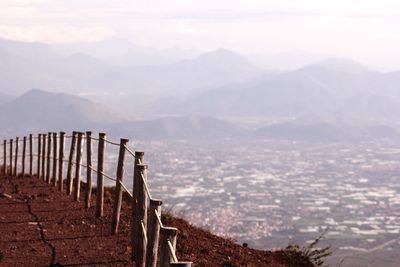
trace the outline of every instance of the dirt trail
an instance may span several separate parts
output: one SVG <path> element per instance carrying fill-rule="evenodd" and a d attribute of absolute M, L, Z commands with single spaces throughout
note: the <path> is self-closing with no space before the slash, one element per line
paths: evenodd
<path fill-rule="evenodd" d="M 96 200 L 93 194 L 92 199 L 92 208 L 84 209 L 84 201 L 74 202 L 72 197 L 60 192 L 54 187 L 35 177 L 0 177 L 0 266 L 134 266 L 134 262 L 130 260 L 131 251 L 130 240 L 130 221 L 131 209 L 127 203 L 123 201 L 118 235 L 111 235 L 111 219 L 112 207 L 110 190 L 106 190 L 103 218 L 96 218 L 94 204 Z M 181 260 L 194 262 L 193 266 L 223 266 L 227 267 L 246 266 L 294 267 L 313 266 L 308 260 L 298 253 L 274 252 L 256 250 L 238 245 L 234 241 L 219 237 L 191 225 L 184 220 L 175 218 L 168 214 L 163 216 L 163 223 L 168 226 L 174 226 L 178 228 L 177 256 Z"/>
<path fill-rule="evenodd" d="M 121 224 L 119 234 L 111 236 L 111 214 L 110 205 L 105 205 L 105 217 L 101 219 L 94 218 L 94 208 L 85 209 L 83 201 L 74 202 L 72 198 L 34 177 L 1 177 L 0 188 L 0 193 L 5 193 L 0 199 L 0 266 L 83 266 L 87 265 L 94 266 L 124 266 L 133 264 L 129 258 L 130 253 L 129 230 L 128 220 L 123 220 Z"/>

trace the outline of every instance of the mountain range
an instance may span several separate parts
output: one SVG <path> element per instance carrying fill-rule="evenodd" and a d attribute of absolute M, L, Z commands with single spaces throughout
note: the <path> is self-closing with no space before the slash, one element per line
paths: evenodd
<path fill-rule="evenodd" d="M 328 59 L 296 70 L 276 74 L 260 75 L 253 79 L 243 82 L 212 89 L 192 96 L 179 103 L 168 103 L 160 109 L 171 114 L 180 114 L 226 116 L 262 116 L 288 118 L 299 120 L 314 120 L 330 122 L 341 122 L 353 124 L 400 123 L 400 72 L 382 73 L 371 70 L 354 61 L 343 59 Z"/>
<path fill-rule="evenodd" d="M 89 44 L 53 45 L 19 42 L 0 39 L 0 121 L 6 126 L 17 120 L 29 124 L 35 120 L 40 120 L 37 126 L 53 126 L 57 128 L 64 125 L 124 129 L 146 136 L 145 131 L 152 132 L 152 136 L 210 136 L 214 134 L 222 137 L 239 136 L 251 136 L 277 138 L 281 135 L 293 138 L 304 136 L 313 129 L 324 140 L 334 140 L 344 135 L 342 129 L 363 128 L 377 136 L 395 133 L 400 123 L 400 72 L 381 73 L 352 60 L 340 58 L 331 58 L 311 63 L 293 70 L 268 70 L 257 67 L 252 58 L 226 49 L 220 49 L 204 53 L 179 49 L 160 50 L 137 46 L 122 40 L 110 40 Z M 250 132 L 229 121 L 245 117 L 256 118 L 269 118 L 271 122 L 259 124 Z M 140 57 L 161 57 L 160 53 L 170 53 L 171 60 L 145 65 Z M 136 54 L 122 63 L 115 63 L 112 59 Z M 51 117 L 45 122 L 48 110 L 52 110 Z M 26 92 L 31 88 L 41 88 L 48 92 L 37 90 Z M 31 113 L 26 107 L 40 107 Z M 309 62 L 316 57 L 308 55 Z"/>
<path fill-rule="evenodd" d="M 365 127 L 350 127 L 343 125 L 318 122 L 302 122 L 294 121 L 263 125 L 252 129 L 245 128 L 239 124 L 209 116 L 168 116 L 149 119 L 132 119 L 122 116 L 104 105 L 79 97 L 63 93 L 55 93 L 34 89 L 22 95 L 0 105 L 0 133 L 4 135 L 26 134 L 28 132 L 36 133 L 45 130 L 51 131 L 68 131 L 77 130 L 84 131 L 89 130 L 106 132 L 111 136 L 124 136 L 137 139 L 163 140 L 168 139 L 178 140 L 183 139 L 199 139 L 203 140 L 227 138 L 280 139 L 325 142 L 348 141 L 363 138 L 393 138 L 398 139 L 400 135 L 395 128 L 381 125 Z"/>
<path fill-rule="evenodd" d="M 19 95 L 32 88 L 41 88 L 45 90 L 89 95 L 96 101 L 106 103 L 110 106 L 116 106 L 124 112 L 135 113 L 148 113 L 152 105 L 160 99 L 180 99 L 185 95 L 210 89 L 232 83 L 241 82 L 259 75 L 262 71 L 253 65 L 249 60 L 234 52 L 225 49 L 221 49 L 198 55 L 188 55 L 183 52 L 187 57 L 182 59 L 183 55 L 172 60 L 168 64 L 148 65 L 140 65 L 135 61 L 121 65 L 116 65 L 106 59 L 110 57 L 124 56 L 124 53 L 135 53 L 143 55 L 136 47 L 128 43 L 117 42 L 114 46 L 121 49 L 120 54 L 111 54 L 113 42 L 94 43 L 91 51 L 88 46 L 68 47 L 61 47 L 35 43 L 25 43 L 0 39 L 0 91 L 12 95 Z M 176 48 L 163 51 L 169 55 L 173 49 L 177 55 L 180 50 Z M 160 57 L 157 53 L 148 57 Z M 101 58 L 95 56 L 105 52 Z M 75 51 L 69 55 L 67 51 Z"/>

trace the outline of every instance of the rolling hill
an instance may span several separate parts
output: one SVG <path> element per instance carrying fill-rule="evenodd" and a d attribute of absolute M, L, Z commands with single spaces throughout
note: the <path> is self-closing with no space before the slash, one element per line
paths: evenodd
<path fill-rule="evenodd" d="M 132 137 L 143 139 L 194 139 L 235 137 L 240 136 L 245 133 L 239 128 L 227 122 L 210 117 L 164 117 L 155 119 L 139 120 L 130 120 L 120 115 L 101 104 L 96 103 L 83 98 L 61 93 L 53 93 L 34 89 L 10 101 L 0 105 L 0 131 L 5 132 L 20 132 L 26 134 L 27 131 L 33 132 L 42 131 L 47 128 L 49 131 L 74 130 L 79 130 L 84 131 L 88 129 L 96 131 L 105 131 L 111 135 L 124 136 L 128 135 Z"/>
<path fill-rule="evenodd" d="M 47 129 L 57 130 L 90 129 L 98 129 L 110 123 L 115 123 L 121 121 L 122 117 L 117 115 L 104 106 L 99 104 L 94 103 L 85 99 L 70 95 L 61 93 L 52 93 L 36 89 L 34 89 L 0 106 L 0 122 L 3 129 L 12 129 L 16 131 L 22 130 L 26 131 L 28 129 L 33 131 Z"/>
<path fill-rule="evenodd" d="M 13 98 L 12 96 L 6 94 L 0 93 L 0 105 L 7 102 L 11 101 Z"/>

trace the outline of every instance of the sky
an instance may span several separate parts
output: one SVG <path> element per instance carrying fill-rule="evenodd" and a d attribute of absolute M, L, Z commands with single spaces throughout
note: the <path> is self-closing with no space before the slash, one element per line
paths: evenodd
<path fill-rule="evenodd" d="M 90 42 L 115 37 L 127 39 L 136 44 L 160 48 L 172 47 L 176 46 L 201 50 L 210 50 L 222 47 L 246 53 L 256 53 L 271 54 L 293 50 L 298 50 L 321 54 L 326 54 L 352 58 L 367 64 L 389 69 L 400 69 L 400 5 L 400 1 L 388 0 L 275 0 L 142 0 L 83 0 L 0 0 L 0 37 L 15 40 L 54 43 Z"/>

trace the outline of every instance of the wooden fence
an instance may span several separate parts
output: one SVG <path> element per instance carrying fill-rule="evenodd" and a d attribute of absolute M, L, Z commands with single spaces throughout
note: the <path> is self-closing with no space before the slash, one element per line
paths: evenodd
<path fill-rule="evenodd" d="M 121 209 L 123 190 L 130 195 L 132 206 L 131 239 L 132 255 L 137 267 L 155 267 L 159 261 L 159 266 L 192 266 L 191 262 L 179 262 L 176 255 L 177 228 L 163 226 L 161 219 L 161 209 L 162 201 L 153 198 L 147 184 L 147 166 L 144 162 L 144 152 L 134 151 L 128 147 L 128 139 L 120 139 L 119 143 L 107 140 L 105 133 L 99 133 L 98 138 L 93 137 L 92 132 L 74 132 L 69 136 L 64 132 L 56 133 L 52 132 L 35 135 L 31 134 L 27 137 L 4 140 L 0 146 L 4 146 L 2 159 L 3 171 L 2 175 L 7 175 L 11 176 L 24 175 L 36 176 L 69 195 L 73 195 L 74 201 L 80 201 L 80 192 L 82 167 L 86 169 L 86 182 L 84 190 L 85 207 L 89 208 L 92 189 L 92 174 L 97 174 L 96 189 L 96 217 L 103 217 L 104 189 L 104 177 L 115 182 L 114 202 L 112 216 L 112 233 L 116 234 L 118 230 Z M 104 173 L 105 149 L 107 145 L 115 146 L 119 150 L 116 177 Z M 124 184 L 125 166 L 127 159 L 134 161 L 133 180 L 133 188 L 131 193 Z M 98 142 L 97 161 L 96 169 L 92 164 L 92 142 Z M 70 139 L 69 152 L 66 147 L 66 139 Z M 81 164 L 86 150 L 86 165 Z M 19 154 L 19 148 L 22 141 L 22 154 Z M 68 152 L 68 159 L 64 158 Z M 66 163 L 66 176 L 64 171 Z M 64 181 L 66 186 L 64 190 Z"/>

